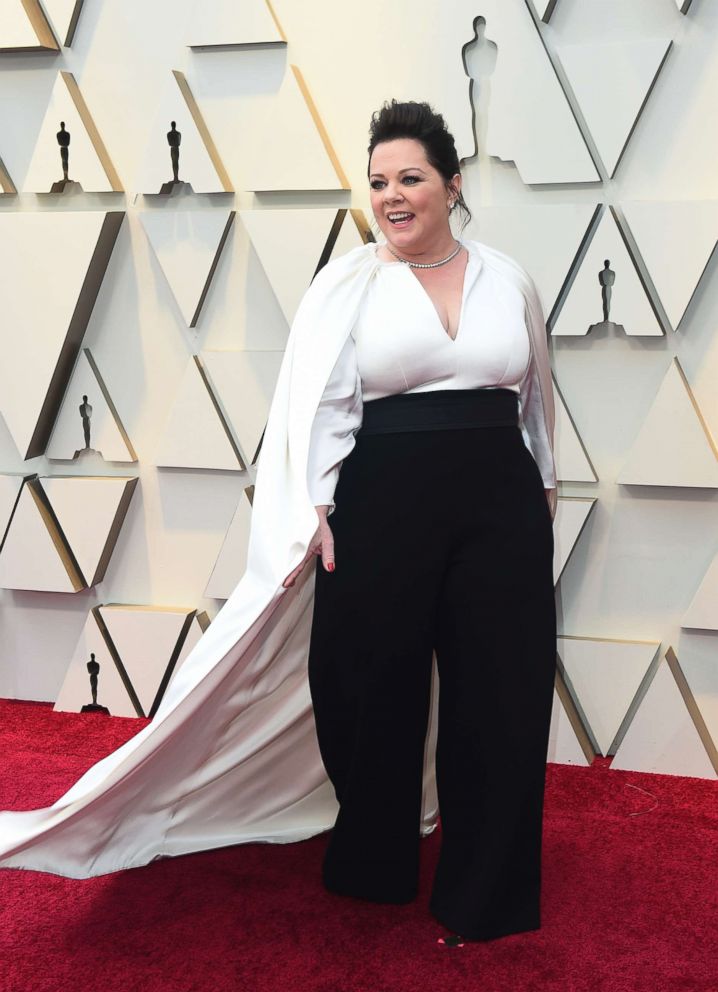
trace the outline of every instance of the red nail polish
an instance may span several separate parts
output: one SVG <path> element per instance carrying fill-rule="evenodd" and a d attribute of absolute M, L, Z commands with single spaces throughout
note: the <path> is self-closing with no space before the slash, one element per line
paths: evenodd
<path fill-rule="evenodd" d="M 328 571 L 333 572 L 335 568 L 335 566 L 334 562 L 329 562 L 327 566 L 328 570 Z"/>

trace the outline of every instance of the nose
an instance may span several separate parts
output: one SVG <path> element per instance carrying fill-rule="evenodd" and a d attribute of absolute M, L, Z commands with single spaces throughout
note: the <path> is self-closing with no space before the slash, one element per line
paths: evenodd
<path fill-rule="evenodd" d="M 402 193 L 400 187 L 388 181 L 384 189 L 384 201 L 388 204 L 394 203 L 401 199 L 402 199 Z"/>

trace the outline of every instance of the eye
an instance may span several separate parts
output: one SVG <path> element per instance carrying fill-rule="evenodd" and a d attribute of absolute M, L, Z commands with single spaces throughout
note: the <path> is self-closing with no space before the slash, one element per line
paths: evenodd
<path fill-rule="evenodd" d="M 415 182 L 419 182 L 420 180 L 418 176 L 417 176 L 408 175 L 404 176 L 402 181 L 405 182 L 409 181 L 411 185 L 415 183 Z"/>
<path fill-rule="evenodd" d="M 371 189 L 376 190 L 380 189 L 382 187 L 383 183 L 382 181 L 377 179 L 370 182 L 370 185 Z"/>

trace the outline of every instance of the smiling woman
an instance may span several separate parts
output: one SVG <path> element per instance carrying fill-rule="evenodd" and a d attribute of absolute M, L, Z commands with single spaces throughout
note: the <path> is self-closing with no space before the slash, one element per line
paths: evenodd
<path fill-rule="evenodd" d="M 440 683 L 436 774 L 443 843 L 429 906 L 434 916 L 455 933 L 438 941 L 452 946 L 538 928 L 543 790 L 555 667 L 556 627 L 552 563 L 556 482 L 553 455 L 553 407 L 545 329 L 532 282 L 516 263 L 485 245 L 453 236 L 449 217 L 458 206 L 469 220 L 455 144 L 442 117 L 425 104 L 390 102 L 372 117 L 368 170 L 372 210 L 385 242 L 365 246 L 378 262 L 313 419 L 307 483 L 320 522 L 305 559 L 286 580 L 291 585 L 313 555 L 322 555 L 316 576 L 308 671 L 320 751 L 340 807 L 322 868 L 325 887 L 340 895 L 401 904 L 417 894 L 423 762 L 435 651 Z"/>

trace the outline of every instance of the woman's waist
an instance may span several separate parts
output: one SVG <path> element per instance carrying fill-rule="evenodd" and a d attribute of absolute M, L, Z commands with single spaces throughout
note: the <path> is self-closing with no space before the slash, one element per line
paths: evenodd
<path fill-rule="evenodd" d="M 357 432 L 356 437 L 374 434 L 413 431 L 510 426 L 517 427 L 519 422 L 519 400 L 517 391 L 502 387 L 481 387 L 469 389 L 445 389 L 426 391 L 397 393 L 364 402 L 362 426 Z"/>

